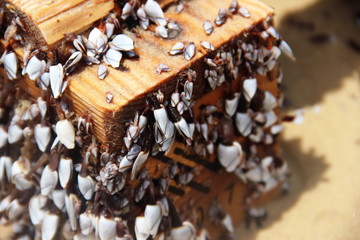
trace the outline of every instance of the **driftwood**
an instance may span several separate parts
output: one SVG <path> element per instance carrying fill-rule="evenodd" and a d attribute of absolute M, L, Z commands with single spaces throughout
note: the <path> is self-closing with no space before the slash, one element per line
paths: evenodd
<path fill-rule="evenodd" d="M 83 71 L 68 77 L 69 85 L 64 97 L 69 100 L 77 114 L 81 115 L 84 111 L 88 111 L 94 120 L 95 132 L 96 137 L 100 140 L 114 146 L 122 139 L 124 123 L 133 117 L 134 110 L 141 111 L 144 103 L 149 94 L 155 92 L 160 89 L 167 95 L 175 89 L 177 75 L 187 68 L 195 68 L 198 75 L 195 92 L 200 92 L 205 84 L 203 74 L 206 64 L 202 59 L 207 55 L 207 51 L 199 45 L 201 41 L 209 41 L 217 49 L 225 45 L 236 37 L 242 38 L 250 29 L 273 15 L 273 10 L 260 1 L 243 1 L 241 5 L 248 8 L 251 13 L 251 18 L 245 18 L 238 15 L 231 16 L 224 25 L 216 28 L 209 37 L 203 30 L 203 22 L 207 20 L 212 21 L 217 15 L 220 8 L 228 5 L 232 1 L 203 0 L 189 1 L 184 11 L 179 14 L 175 13 L 174 7 L 170 7 L 165 13 L 166 17 L 177 22 L 183 30 L 175 39 L 170 40 L 157 37 L 153 32 L 137 29 L 135 34 L 131 32 L 126 32 L 135 42 L 135 50 L 140 56 L 140 60 L 127 60 L 123 63 L 129 71 L 120 71 L 109 67 L 109 74 L 103 81 L 99 80 L 97 74 L 98 65 L 86 67 Z M 196 49 L 196 55 L 189 61 L 185 60 L 183 55 L 171 56 L 167 54 L 178 41 L 194 42 Z M 32 81 L 28 80 L 21 83 L 24 88 L 35 96 L 40 95 Z M 172 71 L 157 74 L 156 69 L 159 64 L 167 64 Z M 112 103 L 106 103 L 106 96 L 109 91 L 114 95 Z"/>
<path fill-rule="evenodd" d="M 167 0 L 158 2 L 166 9 L 165 17 L 177 23 L 181 29 L 178 34 L 169 39 L 162 39 L 155 34 L 155 26 L 150 26 L 147 32 L 139 27 L 122 32 L 135 41 L 135 52 L 139 55 L 139 59 L 124 59 L 120 70 L 108 67 L 109 72 L 103 81 L 98 78 L 98 65 L 83 66 L 69 75 L 66 79 L 69 83 L 63 97 L 78 117 L 85 113 L 91 116 L 93 125 L 93 133 L 98 143 L 109 148 L 114 154 L 125 153 L 123 139 L 127 128 L 137 112 L 141 114 L 150 98 L 161 91 L 167 101 L 181 83 L 183 78 L 191 71 L 196 73 L 193 92 L 195 103 L 192 107 L 192 120 L 200 122 L 203 112 L 203 106 L 215 105 L 219 115 L 225 115 L 224 101 L 228 95 L 243 91 L 244 80 L 251 77 L 256 78 L 257 85 L 255 89 L 259 101 L 264 101 L 264 92 L 269 92 L 278 101 L 282 94 L 278 86 L 279 67 L 276 62 L 273 68 L 264 75 L 258 74 L 256 69 L 251 69 L 245 65 L 238 69 L 239 73 L 226 83 L 214 88 L 210 87 L 205 72 L 209 68 L 205 58 L 214 58 L 217 53 L 225 50 L 231 53 L 242 42 L 251 42 L 253 36 L 264 30 L 268 25 L 272 25 L 273 9 L 256 0 L 241 1 L 241 6 L 246 8 L 251 14 L 248 18 L 237 14 L 229 15 L 225 23 L 215 27 L 212 34 L 206 34 L 202 26 L 206 20 L 213 23 L 221 8 L 227 8 L 232 1 L 204 0 L 185 1 L 184 9 L 180 14 L 175 13 L 174 0 Z M 161 153 L 148 158 L 142 169 L 147 169 L 149 175 L 155 183 L 163 177 L 168 178 L 169 166 L 173 163 L 184 169 L 184 173 L 193 174 L 191 181 L 186 184 L 180 184 L 178 179 L 169 179 L 170 183 L 168 194 L 177 208 L 182 219 L 188 219 L 195 223 L 198 228 L 206 227 L 213 236 L 217 236 L 223 227 L 215 227 L 207 216 L 214 201 L 218 201 L 224 211 L 230 214 L 235 225 L 243 219 L 250 200 L 252 206 L 268 201 L 280 189 L 279 185 L 257 199 L 251 195 L 251 188 L 242 182 L 232 173 L 227 172 L 219 163 L 216 153 L 208 154 L 207 157 L 196 155 L 191 144 L 186 145 L 184 139 L 177 139 L 171 149 L 165 154 Z M 67 44 L 66 34 L 88 32 L 112 11 L 118 11 L 114 6 L 113 1 L 105 0 L 49 1 L 48 5 L 43 1 L 8 0 L 7 8 L 14 15 L 18 15 L 26 30 L 21 33 L 28 43 L 38 46 L 44 46 L 49 50 Z M 250 154 L 250 144 L 255 148 L 257 161 L 269 156 L 276 158 L 280 155 L 276 133 L 269 144 L 262 140 L 254 143 L 237 131 L 233 141 L 241 144 L 245 154 L 241 156 L 243 162 Z M 188 45 L 194 43 L 196 49 L 193 57 L 189 60 L 185 59 L 183 54 L 171 57 L 169 52 L 178 41 Z M 43 93 L 26 74 L 17 84 L 35 99 Z M 136 179 L 130 180 L 127 174 L 125 192 L 132 202 L 141 180 Z M 145 206 L 130 206 L 137 210 L 130 213 L 130 225 Z M 15 44 L 13 48 L 21 62 L 24 56 L 24 48 Z M 277 120 L 273 123 L 281 123 L 279 107 L 272 107 Z M 166 64 L 171 70 L 164 72 L 156 72 L 160 64 Z M 200 44 L 207 40 L 215 49 L 209 51 Z M 260 46 L 271 49 L 273 42 L 281 41 L 272 39 L 270 43 L 261 42 Z M 83 155 L 89 145 L 88 141 L 80 150 Z M 248 100 L 246 107 L 260 103 Z M 214 117 L 219 126 L 222 119 Z M 263 111 L 262 107 L 252 106 L 252 108 Z M 271 136 L 268 126 L 265 133 Z M 232 73 L 226 73 L 228 79 Z M 110 93 L 112 100 L 107 100 Z M 104 167 L 97 163 L 96 167 Z M 263 128 L 264 122 L 259 124 Z"/>

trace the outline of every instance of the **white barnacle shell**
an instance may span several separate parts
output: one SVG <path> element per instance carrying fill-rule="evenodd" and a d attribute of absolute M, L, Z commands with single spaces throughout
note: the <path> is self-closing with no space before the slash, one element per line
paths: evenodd
<path fill-rule="evenodd" d="M 40 182 L 41 194 L 47 196 L 51 193 L 53 189 L 55 189 L 58 180 L 58 176 L 57 171 L 51 170 L 48 164 L 44 169 L 41 176 Z"/>
<path fill-rule="evenodd" d="M 145 21 L 149 19 L 148 18 L 145 11 L 143 7 L 139 7 L 141 8 L 138 8 L 137 12 L 137 16 L 141 21 Z"/>
<path fill-rule="evenodd" d="M 14 221 L 18 218 L 20 217 L 20 215 L 24 214 L 25 208 L 25 206 L 21 204 L 20 203 L 18 199 L 14 199 L 10 204 L 7 210 L 8 210 L 8 216 L 9 220 Z"/>
<path fill-rule="evenodd" d="M 171 122 L 169 122 L 169 123 L 164 136 L 165 136 L 165 140 L 161 141 L 161 146 L 159 146 L 159 150 L 165 152 L 166 155 L 171 148 L 173 144 L 175 137 L 175 128 L 173 123 Z"/>
<path fill-rule="evenodd" d="M 3 125 L 0 125 L 0 148 L 3 148 L 6 144 L 8 141 L 8 134 Z"/>
<path fill-rule="evenodd" d="M 50 73 L 48 72 L 44 72 L 40 77 L 40 84 L 42 89 L 46 91 L 48 88 L 50 84 Z"/>
<path fill-rule="evenodd" d="M 97 70 L 98 76 L 98 78 L 101 80 L 105 79 L 105 78 L 108 74 L 109 71 L 108 70 L 106 66 L 101 64 L 101 65 L 98 66 L 98 72 Z"/>
<path fill-rule="evenodd" d="M 33 80 L 34 80 L 40 77 L 43 73 L 45 70 L 46 64 L 47 63 L 43 60 L 40 61 L 36 56 L 33 56 L 28 62 L 25 69 L 27 74 L 28 74 L 30 79 Z"/>
<path fill-rule="evenodd" d="M 98 39 L 99 38 L 100 38 L 103 33 L 102 32 L 100 29 L 95 27 L 95 28 L 92 29 L 90 33 L 89 32 L 88 41 L 89 41 L 94 44 L 96 44 L 96 43 Z"/>
<path fill-rule="evenodd" d="M 213 32 L 214 28 L 211 22 L 209 21 L 204 21 L 203 26 L 203 28 L 206 34 L 209 35 Z"/>
<path fill-rule="evenodd" d="M 14 185 L 15 183 L 16 188 L 20 190 L 21 191 L 23 191 L 32 187 L 34 183 L 30 180 L 26 178 L 26 177 L 30 170 L 30 163 L 28 159 L 24 158 L 20 158 L 12 164 L 11 169 L 11 180 Z"/>
<path fill-rule="evenodd" d="M 243 92 L 245 97 L 248 102 L 252 101 L 251 100 L 254 96 L 256 92 L 257 88 L 257 82 L 256 78 L 248 78 L 250 79 L 245 79 L 243 83 Z"/>
<path fill-rule="evenodd" d="M 72 230 L 75 231 L 77 230 L 77 218 L 76 205 L 79 201 L 78 197 L 74 194 L 72 193 L 70 194 L 66 194 L 65 199 L 65 205 L 69 220 L 70 224 Z"/>
<path fill-rule="evenodd" d="M 183 11 L 184 7 L 184 4 L 181 2 L 180 1 L 176 7 L 175 12 L 178 14 Z"/>
<path fill-rule="evenodd" d="M 255 121 L 261 124 L 264 124 L 266 120 L 265 114 L 262 112 L 259 112 L 255 113 L 253 117 L 254 121 Z"/>
<path fill-rule="evenodd" d="M 177 122 L 175 122 L 175 126 L 179 133 L 180 134 L 183 136 L 185 136 L 187 138 L 192 139 L 191 133 L 189 127 L 188 123 L 186 121 L 182 116 L 181 119 Z"/>
<path fill-rule="evenodd" d="M 230 99 L 226 99 L 225 102 L 225 111 L 229 116 L 233 116 L 236 110 L 238 105 L 238 101 L 240 97 L 240 95 L 239 93 L 235 93 L 234 96 L 234 98 Z"/>
<path fill-rule="evenodd" d="M 162 218 L 161 209 L 159 205 L 146 205 L 145 211 L 144 214 L 145 222 L 146 226 L 149 230 L 150 233 L 154 238 L 157 234 L 157 232 Z"/>
<path fill-rule="evenodd" d="M 201 45 L 205 50 L 209 51 L 213 51 L 215 49 L 213 45 L 208 41 L 201 41 Z"/>
<path fill-rule="evenodd" d="M 90 33 L 87 40 L 84 38 L 85 43 L 87 50 L 87 55 L 90 57 L 95 57 L 97 53 L 101 53 L 106 49 L 107 43 L 107 37 L 100 29 L 96 28 L 94 28 Z"/>
<path fill-rule="evenodd" d="M 202 135 L 207 142 L 208 138 L 208 125 L 206 123 L 202 123 L 200 126 L 200 130 L 202 134 Z"/>
<path fill-rule="evenodd" d="M 220 8 L 218 14 L 218 15 L 220 18 L 224 18 L 227 17 L 228 12 L 227 11 L 225 8 Z"/>
<path fill-rule="evenodd" d="M 46 213 L 45 217 L 43 219 L 41 227 L 41 234 L 42 240 L 53 240 L 58 230 L 60 220 L 58 215 L 49 213 Z"/>
<path fill-rule="evenodd" d="M 174 107 L 175 107 L 179 104 L 180 100 L 180 94 L 178 92 L 174 92 L 173 94 L 172 92 L 171 99 L 171 106 Z"/>
<path fill-rule="evenodd" d="M 280 48 L 279 48 L 275 46 L 273 46 L 271 50 L 271 55 L 272 59 L 276 60 L 277 59 L 280 57 L 281 53 L 281 52 Z"/>
<path fill-rule="evenodd" d="M 0 181 L 3 181 L 6 175 L 8 181 L 12 180 L 11 179 L 11 176 L 12 160 L 9 156 L 1 156 L 0 159 Z"/>
<path fill-rule="evenodd" d="M 157 205 L 159 205 L 161 209 L 161 212 L 162 216 L 168 216 L 169 214 L 169 205 L 168 201 L 166 197 L 162 198 L 162 199 L 157 201 Z"/>
<path fill-rule="evenodd" d="M 45 152 L 50 142 L 51 136 L 51 131 L 50 127 L 42 125 L 43 124 L 37 124 L 34 129 L 35 139 L 38 147 L 41 152 Z"/>
<path fill-rule="evenodd" d="M 106 32 L 105 30 L 107 38 L 109 38 L 113 35 L 115 27 L 115 24 L 111 22 L 106 22 L 105 26 L 106 30 Z"/>
<path fill-rule="evenodd" d="M 169 34 L 168 36 L 168 31 L 166 27 L 162 25 L 158 25 L 160 26 L 157 26 L 155 30 L 157 34 L 161 37 L 165 39 L 168 38 Z"/>
<path fill-rule="evenodd" d="M 141 133 L 144 131 L 147 124 L 147 117 L 143 116 L 145 115 L 140 115 L 139 119 L 139 123 L 138 125 L 140 130 L 140 134 Z"/>
<path fill-rule="evenodd" d="M 217 26 L 219 26 L 225 23 L 226 22 L 227 14 L 228 14 L 226 9 L 224 8 L 220 8 L 219 11 L 218 15 L 215 20 L 216 21 L 214 21 Z"/>
<path fill-rule="evenodd" d="M 112 103 L 114 96 L 111 92 L 107 92 L 106 95 L 105 101 L 108 103 Z"/>
<path fill-rule="evenodd" d="M 194 240 L 196 237 L 196 231 L 194 226 L 189 222 L 185 221 L 182 226 L 175 228 L 171 229 L 170 235 L 172 239 L 173 240 Z"/>
<path fill-rule="evenodd" d="M 249 18 L 251 16 L 247 8 L 242 6 L 243 7 L 240 7 L 238 11 L 240 14 L 242 16 L 246 18 Z"/>
<path fill-rule="evenodd" d="M 156 109 L 153 111 L 155 119 L 159 127 L 159 128 L 163 135 L 167 132 L 166 131 L 169 121 L 170 122 L 165 108 L 158 108 L 160 109 Z"/>
<path fill-rule="evenodd" d="M 94 192 L 95 190 L 95 184 L 92 178 L 89 176 L 84 177 L 79 174 L 78 177 L 78 183 L 79 189 L 82 194 L 86 200 L 91 200 Z"/>
<path fill-rule="evenodd" d="M 122 158 L 120 163 L 119 166 L 119 172 L 124 172 L 132 166 L 133 162 L 130 160 L 129 160 L 127 156 L 126 156 Z"/>
<path fill-rule="evenodd" d="M 142 29 L 147 30 L 149 25 L 149 19 L 145 12 L 144 8 L 143 7 L 139 7 L 137 11 L 137 15 L 140 20 L 140 24 L 141 28 L 144 28 Z"/>
<path fill-rule="evenodd" d="M 273 26 L 271 26 L 265 31 L 273 37 L 273 38 L 278 39 L 280 38 L 280 35 Z"/>
<path fill-rule="evenodd" d="M 59 163 L 58 168 L 59 180 L 61 187 L 66 189 L 71 180 L 73 172 L 73 163 L 72 159 L 68 158 L 65 158 L 61 157 Z"/>
<path fill-rule="evenodd" d="M 148 18 L 144 21 L 140 21 L 140 24 L 141 28 L 144 28 L 142 29 L 147 30 L 150 23 L 149 24 L 149 19 Z"/>
<path fill-rule="evenodd" d="M 106 240 L 115 239 L 116 235 L 116 227 L 117 223 L 115 220 L 106 218 L 102 215 L 99 220 L 98 227 L 98 232 L 100 240 Z"/>
<path fill-rule="evenodd" d="M 131 175 L 131 179 L 134 179 L 135 177 L 136 172 L 140 169 L 147 159 L 149 154 L 149 152 L 145 152 L 141 151 L 135 160 L 132 168 Z"/>
<path fill-rule="evenodd" d="M 184 96 L 186 100 L 190 101 L 192 98 L 193 89 L 193 85 L 194 85 L 192 81 L 186 81 L 184 85 Z"/>
<path fill-rule="evenodd" d="M 104 57 L 103 58 L 105 62 L 109 65 L 110 65 L 114 68 L 118 68 L 120 66 L 120 62 L 122 58 L 122 53 L 119 51 L 115 50 L 111 48 L 106 52 L 106 53 Z"/>
<path fill-rule="evenodd" d="M 194 43 L 189 43 L 189 45 L 185 48 L 184 55 L 184 56 L 186 60 L 190 60 L 195 56 L 195 52 L 196 48 Z"/>
<path fill-rule="evenodd" d="M 50 84 L 52 92 L 53 95 L 55 99 L 59 97 L 63 91 L 63 78 L 64 80 L 63 66 L 59 63 L 58 65 L 50 66 L 49 70 Z"/>
<path fill-rule="evenodd" d="M 256 128 L 255 126 L 253 133 L 249 135 L 249 139 L 254 142 L 260 142 L 264 136 L 264 131 L 262 127 L 257 126 Z"/>
<path fill-rule="evenodd" d="M 235 232 L 234 231 L 234 227 L 232 221 L 231 215 L 228 214 L 227 213 L 221 222 L 223 225 L 227 230 L 228 231 L 231 233 Z"/>
<path fill-rule="evenodd" d="M 93 64 L 100 64 L 100 63 L 99 59 L 93 56 L 90 56 L 88 53 L 85 58 L 86 64 L 90 65 Z"/>
<path fill-rule="evenodd" d="M 276 123 L 278 118 L 277 117 L 277 116 L 274 111 L 269 111 L 265 113 L 266 122 L 265 123 L 264 127 L 266 128 L 271 126 Z"/>
<path fill-rule="evenodd" d="M 135 220 L 135 231 L 136 239 L 141 240 L 147 240 L 150 235 L 150 231 L 147 226 L 146 222 L 145 217 L 138 216 Z"/>
<path fill-rule="evenodd" d="M 177 23 L 173 21 L 172 21 L 167 24 L 167 28 L 172 30 L 176 30 L 180 31 L 181 29 L 178 23 Z"/>
<path fill-rule="evenodd" d="M 274 109 L 277 105 L 277 101 L 274 95 L 271 93 L 267 91 L 265 91 L 265 96 L 263 102 L 263 109 L 266 111 L 270 111 Z"/>
<path fill-rule="evenodd" d="M 181 116 L 183 113 L 187 108 L 188 107 L 184 105 L 186 104 L 182 101 L 180 101 L 180 103 L 179 101 L 176 107 L 176 108 L 180 114 Z"/>
<path fill-rule="evenodd" d="M 171 55 L 175 55 L 180 54 L 184 51 L 185 46 L 183 42 L 178 42 L 171 48 L 173 49 L 169 51 L 170 56 Z"/>
<path fill-rule="evenodd" d="M 168 65 L 164 64 L 159 64 L 156 70 L 156 71 L 157 74 L 161 74 L 163 72 L 167 72 L 171 71 L 170 67 Z"/>
<path fill-rule="evenodd" d="M 252 121 L 251 116 L 247 113 L 243 113 L 237 112 L 235 116 L 235 120 L 236 126 L 239 132 L 240 132 L 242 136 L 247 136 L 251 133 L 252 129 Z"/>
<path fill-rule="evenodd" d="M 241 146 L 238 142 L 234 142 L 232 143 L 234 144 L 230 145 L 219 144 L 217 152 L 217 156 L 221 165 L 225 168 L 227 172 L 233 172 L 241 162 L 242 156 L 242 150 Z"/>
<path fill-rule="evenodd" d="M 296 60 L 292 51 L 290 47 L 286 41 L 282 40 L 281 41 L 279 47 L 282 52 L 291 60 L 294 61 Z"/>
<path fill-rule="evenodd" d="M 18 67 L 18 61 L 15 53 L 14 52 L 6 53 L 5 51 L 4 62 L 4 67 L 6 71 L 7 75 L 7 77 L 11 80 L 12 80 L 16 79 L 17 75 Z"/>
<path fill-rule="evenodd" d="M 108 45 L 108 40 L 107 36 L 103 33 L 98 39 L 96 43 L 96 50 L 98 54 L 102 53 L 107 49 Z"/>
<path fill-rule="evenodd" d="M 75 147 L 75 130 L 73 125 L 69 120 L 65 119 L 63 120 L 61 120 L 56 123 L 56 127 L 55 129 L 58 137 L 60 141 L 63 145 L 69 149 L 74 149 Z"/>
<path fill-rule="evenodd" d="M 268 156 L 261 159 L 261 166 L 264 170 L 269 168 L 272 163 L 273 163 L 274 159 L 272 156 Z"/>
<path fill-rule="evenodd" d="M 46 211 L 42 209 L 45 207 L 48 198 L 44 196 L 40 195 L 35 195 L 30 199 L 28 208 L 29 212 L 30 219 L 32 224 L 35 225 L 41 224 L 46 214 Z"/>
<path fill-rule="evenodd" d="M 79 35 L 78 36 L 77 38 L 73 40 L 73 44 L 76 50 L 77 49 L 79 51 L 80 51 L 84 54 L 86 54 L 86 49 L 83 43 L 83 40 L 85 38 Z"/>
<path fill-rule="evenodd" d="M 32 137 L 34 132 L 33 133 L 33 129 L 29 126 L 28 126 L 24 128 L 23 133 L 23 134 L 25 138 L 28 138 Z"/>
<path fill-rule="evenodd" d="M 210 140 L 206 146 L 206 149 L 209 154 L 212 155 L 214 152 L 214 143 L 211 141 Z"/>
<path fill-rule="evenodd" d="M 91 213 L 86 212 L 81 214 L 80 213 L 79 220 L 79 226 L 82 234 L 86 236 L 87 236 L 92 232 L 94 227 L 93 225 L 93 221 L 92 219 L 93 217 Z"/>
<path fill-rule="evenodd" d="M 56 207 L 60 210 L 64 212 L 65 212 L 65 201 L 66 191 L 64 190 L 58 190 L 56 189 L 52 191 L 52 199 Z"/>
<path fill-rule="evenodd" d="M 120 51 L 130 51 L 134 49 L 134 42 L 131 38 L 124 34 L 118 34 L 111 42 L 110 44 L 109 44 L 111 48 Z"/>
<path fill-rule="evenodd" d="M 66 73 L 68 69 L 74 66 L 82 59 L 83 55 L 81 52 L 82 51 L 74 51 L 76 52 L 72 53 L 68 60 L 66 62 L 64 66 L 64 67 Z"/>
<path fill-rule="evenodd" d="M 43 119 L 45 117 L 47 110 L 47 103 L 46 101 L 41 98 L 43 97 L 39 97 L 37 100 L 37 102 L 39 109 L 40 113 Z"/>
<path fill-rule="evenodd" d="M 126 20 L 132 13 L 133 9 L 133 5 L 128 2 L 124 5 L 124 6 L 122 10 L 121 18 L 122 20 Z"/>
<path fill-rule="evenodd" d="M 21 140 L 23 135 L 22 132 L 23 130 L 16 124 L 10 124 L 9 128 L 8 129 L 8 142 L 11 144 L 15 143 Z"/>
<path fill-rule="evenodd" d="M 0 205 L 0 211 L 1 213 L 5 211 L 9 208 L 11 201 L 11 197 L 12 196 L 8 195 L 7 196 L 2 199 L 1 198 Z"/>
<path fill-rule="evenodd" d="M 130 125 L 128 129 L 127 128 L 126 137 L 127 138 L 130 140 L 134 140 L 138 138 L 139 132 L 139 126 L 135 125 Z"/>
<path fill-rule="evenodd" d="M 270 130 L 271 134 L 275 135 L 280 133 L 280 132 L 284 130 L 285 127 L 281 124 L 276 124 L 278 125 L 273 125 Z"/>
<path fill-rule="evenodd" d="M 269 71 L 273 70 L 273 69 L 277 63 L 277 61 L 275 60 L 271 60 L 270 62 L 269 60 L 266 66 Z"/>
<path fill-rule="evenodd" d="M 164 13 L 160 6 L 156 1 L 152 0 L 147 0 L 147 1 L 144 6 L 144 9 L 146 13 L 151 19 L 153 21 L 158 25 L 166 25 L 167 22 L 164 16 Z"/>
<path fill-rule="evenodd" d="M 238 2 L 237 0 L 233 0 L 230 4 L 229 8 L 229 12 L 233 14 L 235 13 L 238 8 L 239 4 L 238 6 Z"/>
<path fill-rule="evenodd" d="M 258 182 L 262 180 L 262 172 L 260 168 L 258 167 L 254 167 L 256 168 L 253 168 L 246 172 L 245 175 L 247 179 L 253 182 Z"/>

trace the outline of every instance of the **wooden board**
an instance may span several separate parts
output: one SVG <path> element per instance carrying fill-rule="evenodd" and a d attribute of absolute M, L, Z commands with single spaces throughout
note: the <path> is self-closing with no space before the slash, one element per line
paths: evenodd
<path fill-rule="evenodd" d="M 258 1 L 243 1 L 241 4 L 249 9 L 252 17 L 246 18 L 236 15 L 228 19 L 226 23 L 220 27 L 215 28 L 215 30 L 210 36 L 206 35 L 203 29 L 203 21 L 215 19 L 220 8 L 228 7 L 231 1 L 203 0 L 195 0 L 187 3 L 187 8 L 180 14 L 176 14 L 172 6 L 165 12 L 165 16 L 179 23 L 183 30 L 177 38 L 170 40 L 158 38 L 150 31 L 137 30 L 138 36 L 130 32 L 126 32 L 135 42 L 135 50 L 141 56 L 138 61 L 127 60 L 123 63 L 129 70 L 125 72 L 109 68 L 109 75 L 101 82 L 97 76 L 97 66 L 88 66 L 85 70 L 73 75 L 68 78 L 70 82 L 68 89 L 65 94 L 65 98 L 69 100 L 75 111 L 79 115 L 88 110 L 94 120 L 95 134 L 98 139 L 112 146 L 119 142 L 122 137 L 124 123 L 133 118 L 134 110 L 141 110 L 148 94 L 161 89 L 167 96 L 176 84 L 175 78 L 179 72 L 190 67 L 195 69 L 198 73 L 198 79 L 197 86 L 203 86 L 203 71 L 205 64 L 202 60 L 207 53 L 200 45 L 200 41 L 208 41 L 217 49 L 241 34 L 245 31 L 273 14 L 273 9 Z M 195 42 L 196 48 L 196 56 L 190 61 L 185 60 L 183 56 L 169 56 L 168 52 L 177 41 Z M 171 71 L 160 75 L 156 73 L 157 66 L 162 63 L 170 67 Z M 24 89 L 34 88 L 34 82 L 29 80 L 21 82 Z M 105 102 L 106 94 L 110 91 L 114 97 L 112 103 Z M 33 89 L 29 91 L 36 95 L 36 90 Z"/>

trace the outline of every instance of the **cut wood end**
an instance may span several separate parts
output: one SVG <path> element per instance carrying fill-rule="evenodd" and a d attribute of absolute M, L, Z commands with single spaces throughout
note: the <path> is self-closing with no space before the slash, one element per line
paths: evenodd
<path fill-rule="evenodd" d="M 63 39 L 65 33 L 79 33 L 83 31 L 96 21 L 108 15 L 110 11 L 114 8 L 114 2 L 111 0 L 79 0 L 71 1 L 67 0 L 53 1 L 42 1 L 20 0 L 7 0 L 8 6 L 19 15 L 24 25 L 28 43 L 33 43 L 36 47 L 45 46 L 50 46 Z"/>

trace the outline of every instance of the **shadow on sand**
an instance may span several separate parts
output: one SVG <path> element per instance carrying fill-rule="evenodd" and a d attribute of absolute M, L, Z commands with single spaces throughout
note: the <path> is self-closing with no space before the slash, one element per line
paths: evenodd
<path fill-rule="evenodd" d="M 299 11 L 290 13 L 282 19 L 277 28 L 286 41 L 290 44 L 297 59 L 295 63 L 291 62 L 286 59 L 281 59 L 284 72 L 285 112 L 305 107 L 313 106 L 321 102 L 328 92 L 335 91 L 341 87 L 343 79 L 356 71 L 360 74 L 360 0 L 318 0 L 312 5 Z M 322 181 L 327 181 L 323 176 L 328 167 L 323 156 L 316 156 L 313 151 L 305 152 L 301 149 L 301 137 L 282 142 L 283 153 L 282 157 L 288 161 L 293 174 L 289 181 L 293 189 L 287 197 L 280 196 L 271 203 L 266 206 L 269 212 L 269 218 L 264 224 L 263 228 L 269 228 L 287 212 L 299 199 L 303 193 L 314 188 Z M 257 236 L 258 231 L 253 224 L 250 229 L 245 230 L 243 225 L 237 232 L 238 239 L 255 240 Z"/>
<path fill-rule="evenodd" d="M 295 63 L 282 59 L 285 78 L 284 79 L 284 87 L 286 98 L 287 108 L 294 109 L 313 105 L 321 101 L 326 93 L 338 89 L 342 83 L 342 79 L 356 71 L 360 72 L 360 1 L 356 0 L 319 0 L 313 5 L 298 12 L 288 14 L 279 24 L 278 29 L 281 34 L 284 38 L 291 46 L 295 54 L 297 59 Z"/>

